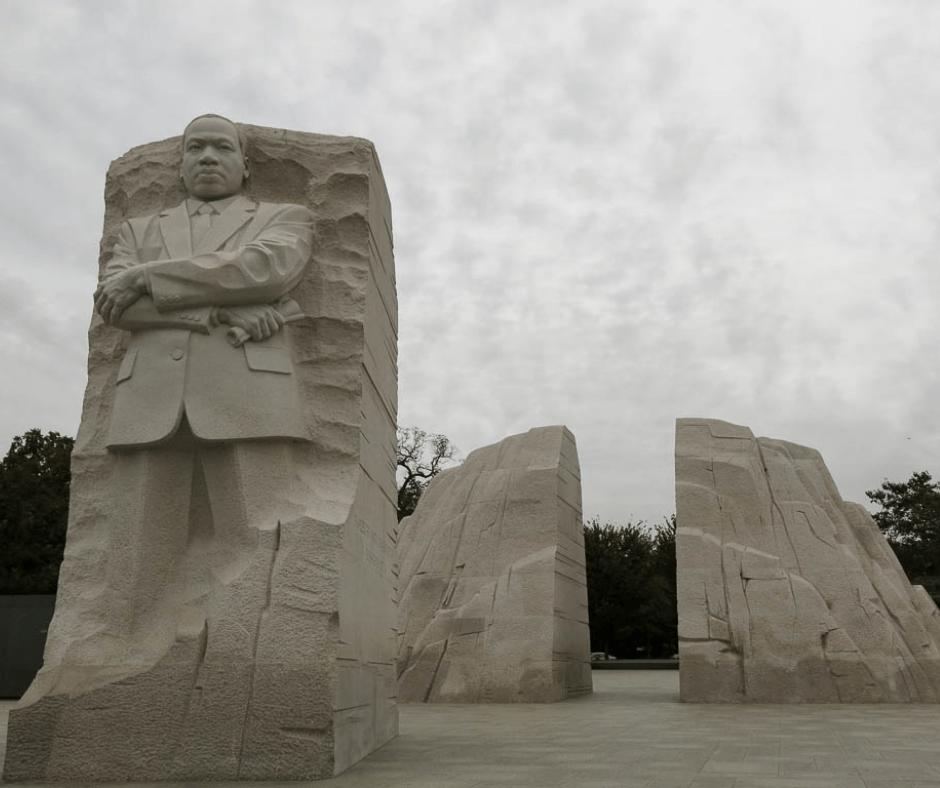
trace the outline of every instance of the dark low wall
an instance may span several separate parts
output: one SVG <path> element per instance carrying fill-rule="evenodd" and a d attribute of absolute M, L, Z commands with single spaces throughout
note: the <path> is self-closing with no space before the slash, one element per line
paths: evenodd
<path fill-rule="evenodd" d="M 679 670 L 679 659 L 657 659 L 641 660 L 637 660 L 604 660 L 592 661 L 591 666 L 593 670 Z"/>
<path fill-rule="evenodd" d="M 42 664 L 47 631 L 54 609 L 56 595 L 0 595 L 0 699 L 21 698 Z"/>

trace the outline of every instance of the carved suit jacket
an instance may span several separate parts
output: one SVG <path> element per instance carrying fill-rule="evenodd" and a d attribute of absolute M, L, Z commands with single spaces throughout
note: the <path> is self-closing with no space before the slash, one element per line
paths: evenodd
<path fill-rule="evenodd" d="M 177 431 L 184 413 L 195 436 L 208 440 L 243 440 L 267 438 L 309 439 L 294 373 L 287 325 L 267 340 L 234 347 L 226 340 L 227 325 L 212 325 L 213 307 L 276 303 L 300 282 L 309 260 L 312 241 L 312 217 L 308 209 L 298 205 L 259 203 L 240 195 L 226 207 L 194 250 L 192 246 L 189 215 L 186 202 L 155 215 L 131 219 L 122 224 L 111 260 L 105 265 L 102 280 L 134 266 L 144 266 L 149 294 L 142 297 L 125 311 L 116 325 L 131 332 L 117 376 L 115 398 L 107 441 L 108 448 L 141 446 L 165 441 Z"/>

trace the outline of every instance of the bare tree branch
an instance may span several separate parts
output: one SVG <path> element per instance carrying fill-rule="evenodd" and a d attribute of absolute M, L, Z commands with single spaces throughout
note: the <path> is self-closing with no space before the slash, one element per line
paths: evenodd
<path fill-rule="evenodd" d="M 458 448 L 444 435 L 428 432 L 416 427 L 398 428 L 398 451 L 397 464 L 399 469 L 398 508 L 399 521 L 412 513 L 429 482 L 449 465 L 458 463 Z"/>

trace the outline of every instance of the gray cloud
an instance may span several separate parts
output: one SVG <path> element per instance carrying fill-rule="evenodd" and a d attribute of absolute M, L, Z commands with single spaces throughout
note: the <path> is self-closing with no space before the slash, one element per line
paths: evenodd
<path fill-rule="evenodd" d="M 940 384 L 932 362 L 940 275 L 940 137 L 937 133 L 940 13 L 927 3 L 860 0 L 849 15 L 835 6 L 773 0 L 744 6 L 715 0 L 546 2 L 538 10 L 510 3 L 230 2 L 98 3 L 10 0 L 0 5 L 6 44 L 0 55 L 0 85 L 7 102 L 0 129 L 7 188 L 0 200 L 3 363 L 19 377 L 0 410 L 0 443 L 33 426 L 74 433 L 84 381 L 85 344 L 101 223 L 104 174 L 109 161 L 135 145 L 175 135 L 188 118 L 209 109 L 257 124 L 368 137 L 376 143 L 392 198 L 400 304 L 400 421 L 449 434 L 465 452 L 531 426 L 566 422 L 579 439 L 586 514 L 623 522 L 631 515 L 653 521 L 672 511 L 672 430 L 676 416 L 707 416 L 749 424 L 756 432 L 812 445 L 823 451 L 844 494 L 857 500 L 884 478 L 902 478 L 934 461 L 940 444 L 935 407 Z"/>

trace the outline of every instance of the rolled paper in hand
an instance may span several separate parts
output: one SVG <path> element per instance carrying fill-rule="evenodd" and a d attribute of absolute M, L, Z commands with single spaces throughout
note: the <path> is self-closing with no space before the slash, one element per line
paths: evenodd
<path fill-rule="evenodd" d="M 226 333 L 226 338 L 229 344 L 234 347 L 239 347 L 251 339 L 250 335 L 243 329 L 234 325 L 228 329 Z"/>
<path fill-rule="evenodd" d="M 277 311 L 280 313 L 285 323 L 293 322 L 304 318 L 306 315 L 300 311 L 299 305 L 293 299 L 289 299 L 278 305 Z M 236 348 L 242 346 L 246 341 L 251 341 L 251 337 L 249 333 L 240 327 L 236 326 L 231 326 L 226 333 L 226 338 L 230 345 Z"/>

